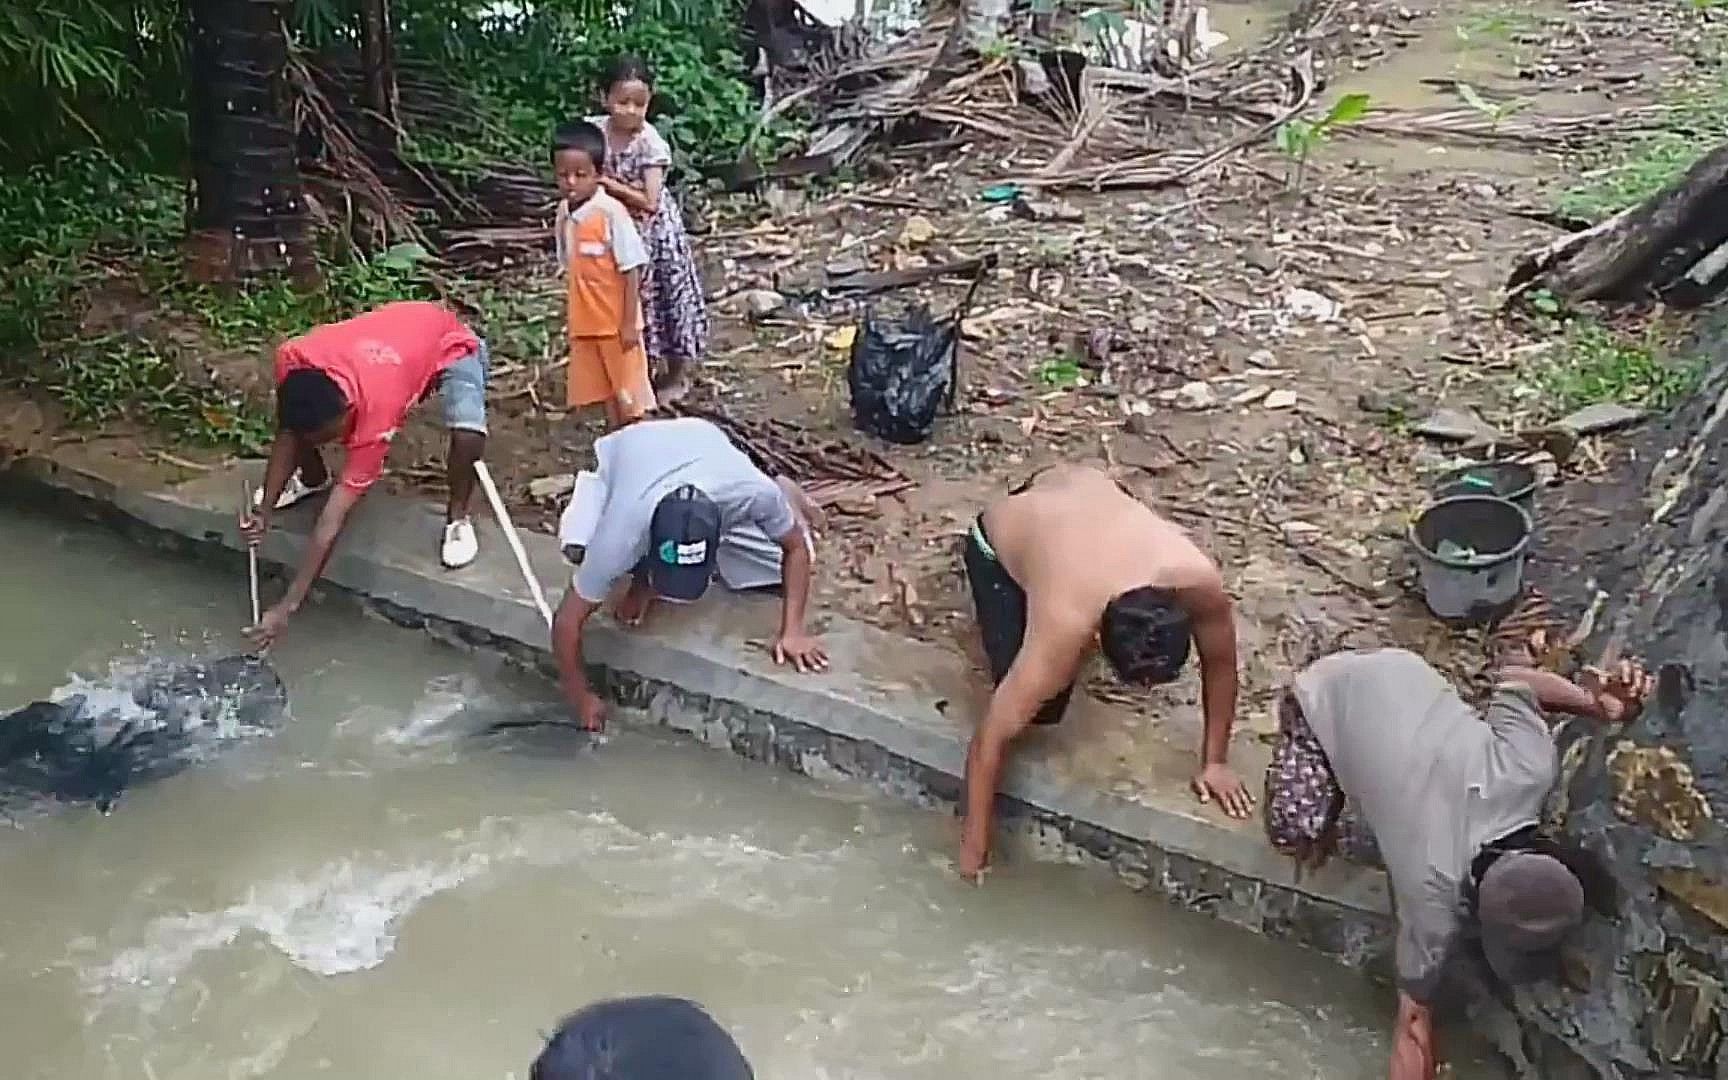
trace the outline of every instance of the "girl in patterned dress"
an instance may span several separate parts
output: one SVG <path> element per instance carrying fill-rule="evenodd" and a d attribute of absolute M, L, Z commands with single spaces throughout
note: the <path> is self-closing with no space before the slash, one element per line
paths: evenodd
<path fill-rule="evenodd" d="M 687 390 L 687 368 L 705 354 L 709 327 L 702 284 L 678 203 L 664 184 L 672 158 L 668 144 L 646 119 L 653 88 L 646 65 L 637 57 L 620 56 L 608 67 L 601 87 L 606 115 L 592 119 L 607 136 L 606 161 L 602 187 L 632 213 L 648 252 L 649 262 L 640 280 L 644 344 L 653 370 L 655 389 L 661 401 L 673 401 Z"/>

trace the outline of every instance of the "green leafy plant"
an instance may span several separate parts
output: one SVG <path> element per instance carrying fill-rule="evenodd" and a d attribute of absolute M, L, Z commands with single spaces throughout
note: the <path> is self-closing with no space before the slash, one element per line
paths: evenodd
<path fill-rule="evenodd" d="M 1365 93 L 1352 93 L 1341 96 L 1324 116 L 1314 121 L 1292 119 L 1279 126 L 1275 132 L 1276 144 L 1289 160 L 1291 166 L 1287 181 L 1291 190 L 1300 190 L 1309 158 L 1317 147 L 1327 140 L 1336 129 L 1358 122 L 1366 116 L 1370 108 L 1370 96 Z"/>
<path fill-rule="evenodd" d="M 1078 362 L 1070 355 L 1049 359 L 1039 367 L 1036 373 L 1037 380 L 1044 386 L 1061 389 L 1068 389 L 1078 385 L 1082 375 L 1082 370 Z"/>

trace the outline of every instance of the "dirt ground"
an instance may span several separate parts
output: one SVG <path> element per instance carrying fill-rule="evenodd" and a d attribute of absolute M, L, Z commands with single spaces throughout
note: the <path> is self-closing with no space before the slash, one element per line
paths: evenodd
<path fill-rule="evenodd" d="M 968 645 L 971 619 L 957 543 L 972 517 L 1011 483 L 1050 462 L 1097 461 L 1192 532 L 1218 560 L 1239 606 L 1244 722 L 1262 730 L 1272 711 L 1261 706 L 1314 638 L 1405 644 L 1462 675 L 1480 658 L 1480 634 L 1447 630 L 1426 613 L 1411 584 L 1406 530 L 1435 474 L 1487 451 L 1487 439 L 1425 439 L 1416 423 L 1438 408 L 1469 409 L 1506 439 L 1556 417 L 1528 379 L 1545 346 L 1500 319 L 1501 289 L 1514 257 L 1558 234 L 1539 220 L 1561 165 L 1547 131 L 1640 105 L 1683 60 L 1674 50 L 1684 7 L 1598 2 L 1547 7 L 1461 3 L 1432 13 L 1361 4 L 1348 25 L 1320 101 L 1358 90 L 1402 116 L 1460 113 L 1459 80 L 1491 101 L 1519 101 L 1514 123 L 1469 137 L 1411 122 L 1402 130 L 1343 130 L 1315 151 L 1300 191 L 1289 190 L 1287 160 L 1265 139 L 1180 188 L 1127 192 L 1037 191 L 1032 216 L 984 201 L 984 189 L 1027 170 L 1011 146 L 982 137 L 868 154 L 858 180 L 813 195 L 787 191 L 708 204 L 697 242 L 713 300 L 714 336 L 689 402 L 742 420 L 785 420 L 817 438 L 871 449 L 915 483 L 890 497 L 848 496 L 832 503 L 820 558 L 819 606 L 932 640 Z M 841 263 L 896 270 L 991 253 L 998 259 L 964 320 L 959 408 L 916 448 L 873 443 L 854 431 L 848 413 L 843 342 L 858 306 L 820 298 L 814 287 Z M 494 432 L 488 459 L 522 519 L 549 526 L 556 503 L 530 495 L 531 482 L 585 466 L 595 425 L 550 408 L 563 397 L 558 356 L 495 355 Z M 1539 509 L 1574 526 L 1543 537 L 1533 574 L 1574 606 L 1588 577 L 1590 504 L 1621 459 L 1622 435 L 1590 440 L 1562 471 L 1546 458 Z M 431 415 L 418 418 L 392 454 L 392 484 L 435 488 L 442 442 Z M 1243 49 L 1277 27 L 1287 5 L 1215 3 L 1213 20 Z M 1214 145 L 1229 121 L 1173 112 L 1158 122 L 1173 146 Z M 195 468 L 188 455 L 127 433 L 108 433 L 162 470 Z M 550 273 L 511 287 L 545 295 L 547 318 L 558 317 L 557 283 Z M 959 302 L 966 282 L 948 281 L 918 293 L 942 311 Z M 1170 706 L 1092 679 L 1092 692 L 1125 703 Z M 63 438 L 44 415 L 40 439 Z"/>

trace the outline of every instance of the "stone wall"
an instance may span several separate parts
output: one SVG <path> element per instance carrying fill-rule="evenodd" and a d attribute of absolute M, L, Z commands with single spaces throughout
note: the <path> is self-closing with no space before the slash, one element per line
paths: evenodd
<path fill-rule="evenodd" d="M 1508 1004 L 1517 1020 L 1492 1005 L 1481 1019 L 1531 1078 L 1565 1080 L 1728 1077 L 1728 849 L 1721 819 L 1728 810 L 1728 413 L 1728 338 L 1722 338 L 1702 387 L 1665 429 L 1648 433 L 1641 449 L 1645 503 L 1623 509 L 1645 519 L 1606 585 L 1614 596 L 1595 649 L 1617 640 L 1660 672 L 1658 693 L 1638 723 L 1606 732 L 1576 720 L 1562 733 L 1563 778 L 1550 810 L 1560 831 L 1608 859 L 1622 888 L 1617 919 L 1594 918 L 1567 958 L 1563 983 L 1522 991 Z"/>

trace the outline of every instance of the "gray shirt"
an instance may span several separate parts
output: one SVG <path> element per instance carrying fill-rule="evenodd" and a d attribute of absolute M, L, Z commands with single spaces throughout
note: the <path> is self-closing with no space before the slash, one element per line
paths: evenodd
<path fill-rule="evenodd" d="M 602 603 L 619 580 L 634 569 L 648 551 L 651 518 L 661 497 L 687 483 L 703 492 L 720 510 L 722 536 L 719 557 L 724 566 L 728 545 L 757 530 L 771 541 L 781 541 L 799 524 L 785 493 L 713 424 L 697 417 L 636 422 L 595 441 L 599 475 L 606 488 L 606 499 L 573 584 L 579 596 L 590 603 Z"/>
<path fill-rule="evenodd" d="M 1465 919 L 1463 888 L 1472 861 L 1484 844 L 1537 822 L 1558 771 L 1557 750 L 1532 691 L 1518 684 L 1499 685 L 1479 716 L 1423 658 L 1401 649 L 1341 653 L 1321 659 L 1298 676 L 1293 687 L 1303 714 L 1326 753 L 1338 783 L 1374 833 L 1391 882 L 1397 918 L 1396 966 L 1399 987 L 1418 1001 L 1432 1002 Z"/>

